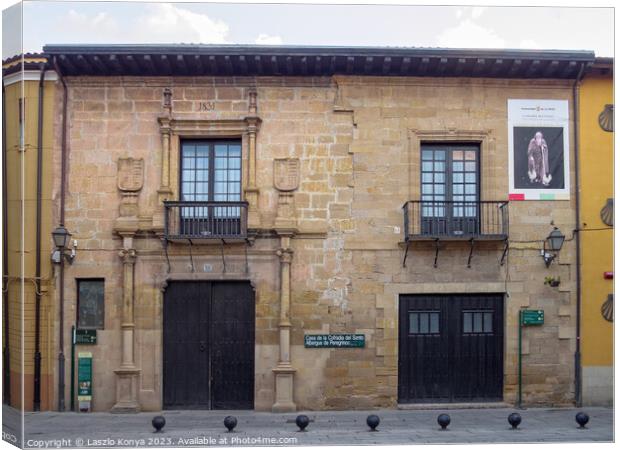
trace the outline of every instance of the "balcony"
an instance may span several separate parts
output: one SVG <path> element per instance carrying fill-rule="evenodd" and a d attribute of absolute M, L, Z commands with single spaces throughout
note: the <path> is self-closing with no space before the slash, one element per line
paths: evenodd
<path fill-rule="evenodd" d="M 508 201 L 427 201 L 408 201 L 403 205 L 405 241 L 470 240 L 507 240 L 509 231 Z"/>
<path fill-rule="evenodd" d="M 215 240 L 219 242 L 224 241 L 247 240 L 247 215 L 248 203 L 244 201 L 165 201 L 165 238 L 169 241 L 201 241 Z"/>

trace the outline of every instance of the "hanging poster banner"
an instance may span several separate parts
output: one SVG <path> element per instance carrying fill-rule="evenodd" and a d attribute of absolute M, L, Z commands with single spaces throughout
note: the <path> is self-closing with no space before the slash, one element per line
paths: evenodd
<path fill-rule="evenodd" d="M 508 99 L 508 138 L 509 160 L 509 200 L 570 200 L 569 161 L 569 116 L 567 100 Z"/>

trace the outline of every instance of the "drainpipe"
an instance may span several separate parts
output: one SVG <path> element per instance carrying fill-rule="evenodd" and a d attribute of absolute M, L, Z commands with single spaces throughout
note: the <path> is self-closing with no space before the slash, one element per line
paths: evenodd
<path fill-rule="evenodd" d="M 59 322 L 59 344 L 58 367 L 58 411 L 65 411 L 65 367 L 64 344 L 64 269 L 65 263 L 64 258 L 61 254 L 60 260 L 59 277 L 59 311 L 60 315 Z M 55 70 L 63 86 L 63 99 L 61 155 L 61 181 L 60 204 L 60 226 L 64 226 L 65 216 L 66 161 L 67 143 L 67 99 L 68 95 L 67 88 L 63 75 L 58 66 L 57 59 L 54 55 L 53 62 Z"/>
<path fill-rule="evenodd" d="M 575 192 L 575 231 L 576 253 L 576 314 L 576 348 L 574 357 L 575 385 L 575 403 L 579 408 L 582 404 L 581 353 L 581 269 L 581 247 L 579 230 L 581 229 L 580 214 L 580 200 L 579 141 L 579 84 L 583 76 L 585 65 L 583 62 L 573 85 L 573 103 L 574 125 L 574 148 L 575 170 L 576 187 Z"/>
<path fill-rule="evenodd" d="M 3 317 L 4 323 L 3 327 L 5 331 L 3 353 L 3 367 L 4 371 L 3 386 L 3 396 L 6 404 L 10 404 L 10 357 L 9 334 L 9 313 L 8 290 L 8 231 L 7 227 L 8 223 L 7 186 L 7 158 L 6 135 L 6 98 L 4 80 L 2 86 L 2 158 L 3 164 L 2 173 L 3 177 L 2 190 L 3 212 L 3 233 L 2 237 L 3 241 L 3 281 L 2 285 L 3 289 L 3 309 L 4 313 Z"/>
<path fill-rule="evenodd" d="M 41 234 L 42 180 L 43 137 L 43 110 L 44 80 L 46 68 L 46 63 L 42 63 L 38 93 L 38 113 L 37 136 L 37 182 L 36 215 L 36 236 L 35 289 L 35 343 L 34 366 L 34 388 L 33 411 L 40 411 L 41 393 L 41 364 L 40 341 L 40 319 L 41 297 Z"/>

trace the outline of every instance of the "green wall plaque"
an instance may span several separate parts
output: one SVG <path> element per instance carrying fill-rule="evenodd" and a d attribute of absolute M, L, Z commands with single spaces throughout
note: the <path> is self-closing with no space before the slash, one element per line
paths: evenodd
<path fill-rule="evenodd" d="M 365 345 L 365 334 L 321 334 L 319 335 L 304 335 L 304 344 L 305 348 L 363 348 Z"/>
<path fill-rule="evenodd" d="M 90 401 L 92 398 L 92 353 L 88 352 L 80 352 L 78 355 L 78 401 Z"/>
<path fill-rule="evenodd" d="M 544 324 L 544 310 L 521 310 L 521 325 L 540 325 Z"/>
<path fill-rule="evenodd" d="M 93 329 L 75 329 L 75 344 L 97 344 L 97 330 Z"/>

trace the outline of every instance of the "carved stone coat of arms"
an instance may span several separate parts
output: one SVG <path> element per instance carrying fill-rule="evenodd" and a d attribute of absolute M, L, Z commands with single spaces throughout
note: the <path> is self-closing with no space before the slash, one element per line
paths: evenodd
<path fill-rule="evenodd" d="M 292 191 L 298 188 L 300 175 L 300 162 L 298 158 L 283 158 L 274 160 L 274 185 L 277 190 L 285 192 Z"/>
<path fill-rule="evenodd" d="M 131 158 L 118 158 L 118 181 L 117 183 L 118 189 L 124 192 L 136 192 L 142 189 L 144 178 L 144 162 L 142 158 L 137 159 Z"/>

